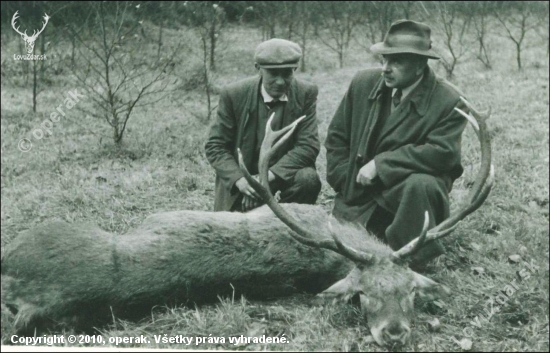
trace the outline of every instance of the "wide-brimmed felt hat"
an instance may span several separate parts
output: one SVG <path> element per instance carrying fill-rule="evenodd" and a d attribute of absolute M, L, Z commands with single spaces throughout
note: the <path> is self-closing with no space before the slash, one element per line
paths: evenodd
<path fill-rule="evenodd" d="M 302 50 L 298 44 L 284 39 L 273 38 L 273 39 L 268 40 L 261 43 L 257 46 L 255 54 L 255 62 L 262 68 L 296 68 L 302 55 Z"/>
<path fill-rule="evenodd" d="M 376 43 L 369 48 L 373 53 L 386 55 L 393 54 L 407 53 L 425 56 L 432 59 L 440 59 L 439 55 L 433 51 L 430 38 L 431 32 L 430 27 L 422 23 L 408 20 L 398 20 L 392 24 L 385 37 L 383 42 Z"/>

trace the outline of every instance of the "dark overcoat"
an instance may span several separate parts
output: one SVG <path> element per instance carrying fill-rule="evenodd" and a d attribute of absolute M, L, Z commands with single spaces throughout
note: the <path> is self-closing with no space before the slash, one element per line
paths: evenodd
<path fill-rule="evenodd" d="M 205 145 L 206 157 L 216 172 L 214 211 L 229 211 L 239 196 L 239 192 L 235 184 L 243 175 L 238 166 L 237 148 L 241 149 L 245 165 L 250 169 L 254 161 L 258 123 L 258 105 L 260 94 L 261 77 L 253 77 L 229 85 L 221 91 L 216 120 L 211 127 L 208 139 Z M 292 136 L 271 160 L 270 170 L 285 182 L 291 182 L 295 174 L 301 169 L 308 167 L 315 167 L 315 163 L 320 147 L 316 117 L 316 104 L 318 92 L 317 86 L 294 78 L 287 93 L 288 101 L 284 109 L 283 117 L 273 129 L 278 130 L 290 124 L 301 116 L 306 115 L 305 119 L 300 122 Z"/>
<path fill-rule="evenodd" d="M 382 94 L 391 90 L 385 85 L 381 69 L 370 69 L 359 72 L 353 79 L 329 126 L 326 142 L 327 154 L 327 181 L 337 193 L 333 213 L 337 217 L 365 224 L 373 210 L 373 206 L 377 204 L 395 214 L 400 200 L 392 200 L 401 192 L 392 192 L 392 188 L 404 187 L 402 181 L 413 173 L 422 173 L 431 175 L 437 178 L 439 187 L 448 193 L 454 180 L 462 174 L 463 170 L 461 163 L 461 136 L 467 121 L 452 109 L 456 106 L 466 109 L 459 99 L 461 95 L 458 90 L 447 81 L 436 76 L 432 69 L 427 66 L 420 83 L 401 103 L 386 119 L 381 129 L 375 129 L 383 104 Z M 363 186 L 355 181 L 361 167 L 374 159 L 378 176 L 373 186 Z"/>

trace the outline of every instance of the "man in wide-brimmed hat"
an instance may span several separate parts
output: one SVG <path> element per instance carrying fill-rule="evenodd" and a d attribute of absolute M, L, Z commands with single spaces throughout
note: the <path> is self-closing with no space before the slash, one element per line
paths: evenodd
<path fill-rule="evenodd" d="M 244 162 L 250 172 L 255 176 L 258 172 L 258 163 L 260 146 L 264 136 L 268 118 L 274 114 L 272 129 L 279 130 L 305 115 L 304 119 L 298 124 L 292 136 L 271 160 L 269 172 L 269 182 L 272 192 L 281 191 L 280 202 L 290 202 L 314 204 L 321 189 L 321 183 L 315 168 L 315 163 L 320 147 L 316 117 L 317 87 L 313 84 L 294 78 L 294 72 L 298 66 L 302 51 L 299 45 L 291 41 L 275 38 L 261 43 L 257 46 L 254 59 L 259 75 L 229 85 L 221 91 L 216 120 L 212 126 L 205 147 L 207 159 L 216 171 L 214 211 L 247 211 L 262 204 L 257 193 L 247 182 L 238 166 L 237 149 L 241 150 Z"/>
<path fill-rule="evenodd" d="M 439 59 L 438 55 L 432 50 L 429 27 L 424 24 L 407 20 L 399 20 L 392 24 L 383 41 L 372 46 L 370 51 L 381 56 L 383 67 L 358 72 L 354 77 L 329 126 L 326 142 L 327 154 L 327 181 L 337 193 L 333 213 L 336 217 L 360 223 L 379 236 L 394 249 L 399 249 L 420 234 L 424 220 L 424 213 L 428 210 L 431 228 L 449 216 L 449 194 L 454 180 L 462 174 L 461 157 L 461 135 L 467 121 L 452 109 L 461 105 L 457 89 L 443 79 L 437 77 L 427 63 L 429 59 Z M 414 266 L 420 267 L 429 260 L 443 253 L 444 248 L 438 243 L 427 244 L 414 258 Z"/>

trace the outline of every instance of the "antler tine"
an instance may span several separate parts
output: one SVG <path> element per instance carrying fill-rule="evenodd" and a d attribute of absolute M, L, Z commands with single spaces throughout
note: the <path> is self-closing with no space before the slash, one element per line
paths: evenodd
<path fill-rule="evenodd" d="M 480 142 L 481 156 L 481 163 L 478 176 L 468 196 L 467 201 L 459 210 L 441 223 L 427 232 L 424 241 L 420 242 L 418 237 L 393 254 L 399 258 L 403 258 L 410 255 L 426 242 L 440 238 L 449 234 L 455 229 L 461 220 L 481 206 L 490 193 L 494 180 L 494 167 L 491 163 L 491 149 L 490 138 L 487 132 L 486 120 L 489 118 L 491 111 L 490 107 L 486 113 L 480 113 L 467 101 L 462 97 L 459 98 L 469 110 L 471 114 L 467 114 L 456 106 L 454 109 L 467 119 L 471 124 L 475 131 Z"/>
<path fill-rule="evenodd" d="M 46 26 L 48 22 L 50 17 L 49 17 L 46 12 L 44 17 L 43 17 L 45 21 L 44 20 L 42 29 L 40 29 L 36 35 L 37 36 L 41 33 L 42 33 Z"/>
<path fill-rule="evenodd" d="M 470 204 L 452 217 L 454 219 L 449 218 L 450 222 L 454 224 L 442 230 L 438 231 L 434 228 L 426 233 L 424 242 L 417 238 L 413 239 L 411 242 L 393 254 L 396 258 L 400 259 L 413 254 L 423 246 L 426 242 L 438 239 L 448 235 L 457 228 L 459 221 L 477 209 L 483 203 L 490 193 L 494 180 L 494 169 L 491 164 L 491 171 L 486 185 L 482 192 L 478 196 L 474 202 Z"/>
<path fill-rule="evenodd" d="M 42 33 L 46 26 L 48 22 L 50 17 L 45 13 L 45 16 L 43 17 L 45 21 L 43 23 L 43 27 L 39 30 L 34 30 L 32 35 L 31 38 L 35 38 L 40 34 Z"/>
<path fill-rule="evenodd" d="M 26 29 L 24 33 L 23 33 L 19 31 L 19 27 L 16 27 L 16 20 L 19 18 L 18 13 L 18 9 L 14 14 L 12 18 L 12 22 L 11 23 L 13 28 L 18 34 L 26 36 Z"/>
<path fill-rule="evenodd" d="M 292 123 L 278 131 L 272 131 L 271 124 L 274 117 L 275 113 L 272 113 L 266 125 L 265 135 L 261 145 L 260 151 L 259 162 L 258 166 L 259 170 L 261 183 L 266 187 L 267 191 L 271 194 L 268 185 L 268 177 L 269 163 L 273 155 L 290 137 L 294 131 L 298 123 L 302 121 L 305 117 L 305 115 L 299 118 Z"/>
<path fill-rule="evenodd" d="M 424 245 L 427 240 L 427 236 L 429 223 L 429 215 L 427 211 L 425 211 L 425 217 L 423 227 L 420 236 L 416 238 L 400 249 L 394 252 L 393 255 L 395 259 L 400 259 L 407 255 L 411 255 L 415 253 Z"/>
<path fill-rule="evenodd" d="M 481 163 L 479 173 L 469 194 L 465 206 L 458 211 L 457 214 L 450 217 L 434 228 L 429 232 L 439 232 L 452 226 L 474 210 L 478 208 L 487 196 L 491 189 L 494 178 L 489 178 L 489 175 L 494 172 L 494 168 L 491 163 L 491 149 L 490 138 L 487 132 L 486 120 L 487 120 L 492 109 L 489 109 L 487 113 L 483 114 L 479 113 L 468 101 L 461 97 L 462 101 L 474 116 L 465 113 L 459 109 L 455 108 L 458 112 L 470 121 L 475 119 L 477 126 L 472 124 L 480 142 L 481 156 Z M 488 178 L 491 182 L 486 189 L 487 194 L 481 203 L 476 202 L 480 197 Z"/>
<path fill-rule="evenodd" d="M 491 111 L 491 107 L 489 107 L 488 111 L 484 113 L 478 112 L 467 100 L 462 97 L 459 97 L 473 115 L 465 113 L 459 109 L 455 108 L 458 112 L 469 120 L 476 131 L 480 144 L 482 158 L 480 168 L 479 176 L 475 181 L 469 196 L 469 203 L 473 202 L 481 191 L 488 177 L 491 170 L 491 151 L 490 138 L 487 132 L 486 120 L 490 117 Z M 475 120 L 477 122 L 477 126 L 471 122 Z"/>
<path fill-rule="evenodd" d="M 330 218 L 329 217 L 328 225 L 329 231 L 336 245 L 339 250 L 339 253 L 352 260 L 355 262 L 364 263 L 372 262 L 374 260 L 374 256 L 375 255 L 356 250 L 342 243 L 341 241 L 334 231 L 332 225 Z"/>
<path fill-rule="evenodd" d="M 435 227 L 428 232 L 430 239 L 437 239 L 449 234 L 457 227 L 460 220 L 461 220 L 481 206 L 488 196 L 492 188 L 494 181 L 494 167 L 495 166 L 491 165 L 491 170 L 485 186 L 482 192 L 477 195 L 476 199 L 472 202 L 467 204 L 462 208 L 454 215 L 449 218 L 439 225 L 440 226 Z"/>
<path fill-rule="evenodd" d="M 260 182 L 251 176 L 246 167 L 240 149 L 238 151 L 239 166 L 249 184 L 256 190 L 261 197 L 276 215 L 280 219 L 293 231 L 289 234 L 298 241 L 308 246 L 328 249 L 339 253 L 338 249 L 334 242 L 330 240 L 321 240 L 323 241 L 314 240 L 314 236 L 291 216 L 277 203 L 270 190 L 267 182 L 268 178 L 269 159 L 273 154 L 291 135 L 296 127 L 297 123 L 304 117 L 298 119 L 293 123 L 274 133 L 271 127 L 272 115 L 267 124 L 265 137 L 261 147 L 259 164 L 260 172 Z M 272 148 L 271 144 L 276 140 L 275 139 L 284 134 L 282 137 Z"/>

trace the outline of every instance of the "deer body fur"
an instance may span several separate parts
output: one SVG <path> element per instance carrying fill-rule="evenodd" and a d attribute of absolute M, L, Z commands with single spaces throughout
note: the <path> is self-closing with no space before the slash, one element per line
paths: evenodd
<path fill-rule="evenodd" d="M 160 213 L 148 216 L 138 228 L 124 235 L 108 233 L 95 226 L 57 222 L 42 225 L 19 235 L 7 247 L 2 263 L 2 302 L 16 313 L 16 328 L 31 327 L 34 320 L 45 319 L 61 322 L 65 317 L 83 319 L 72 322 L 72 326 L 91 321 L 92 316 L 109 319 L 111 307 L 120 315 L 140 307 L 166 303 L 197 302 L 213 299 L 219 294 L 231 294 L 233 285 L 235 291 L 253 297 L 262 297 L 287 294 L 300 290 L 320 291 L 345 276 L 353 266 L 353 262 L 333 252 L 300 244 L 289 235 L 290 230 L 265 206 L 246 214 L 225 212 L 181 211 Z M 308 227 L 326 223 L 328 214 L 318 207 L 305 205 L 290 204 L 284 206 Z M 320 229 L 319 238 L 329 238 L 328 230 Z"/>

